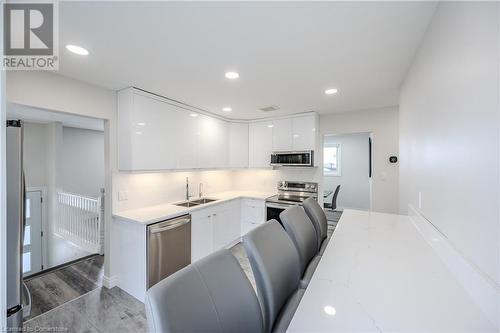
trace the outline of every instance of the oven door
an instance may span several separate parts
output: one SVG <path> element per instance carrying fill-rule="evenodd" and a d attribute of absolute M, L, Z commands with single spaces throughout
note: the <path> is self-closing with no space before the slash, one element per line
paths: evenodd
<path fill-rule="evenodd" d="M 291 206 L 292 205 L 287 204 L 283 204 L 271 202 L 267 202 L 266 205 L 266 221 L 268 221 L 272 219 L 274 219 L 281 223 L 279 216 L 280 213 Z"/>

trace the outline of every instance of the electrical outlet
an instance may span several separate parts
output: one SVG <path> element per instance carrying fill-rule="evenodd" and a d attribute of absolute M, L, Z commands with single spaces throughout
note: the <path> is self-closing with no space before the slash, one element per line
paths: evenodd
<path fill-rule="evenodd" d="M 128 191 L 124 190 L 118 192 L 118 201 L 124 201 L 128 200 Z"/>

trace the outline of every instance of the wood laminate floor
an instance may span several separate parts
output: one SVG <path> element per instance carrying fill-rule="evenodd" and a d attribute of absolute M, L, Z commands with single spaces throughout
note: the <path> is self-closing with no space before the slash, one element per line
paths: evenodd
<path fill-rule="evenodd" d="M 31 294 L 32 303 L 31 312 L 28 320 L 53 309 L 65 303 L 83 295 L 101 286 L 102 285 L 104 256 L 97 255 L 95 256 L 49 272 L 30 278 L 24 280 Z"/>

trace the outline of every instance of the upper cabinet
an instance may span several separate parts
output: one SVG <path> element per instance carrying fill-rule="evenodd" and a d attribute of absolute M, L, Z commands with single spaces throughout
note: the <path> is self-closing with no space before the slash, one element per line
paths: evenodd
<path fill-rule="evenodd" d="M 317 135 L 316 131 L 317 121 L 317 114 L 308 114 L 310 115 L 297 116 L 289 118 L 277 119 L 273 120 L 273 151 L 291 151 L 314 150 L 316 149 Z"/>
<path fill-rule="evenodd" d="M 316 146 L 319 142 L 317 133 L 318 115 L 313 113 L 270 120 L 249 121 L 230 121 L 191 110 L 167 99 L 132 88 L 128 88 L 118 92 L 118 126 L 117 130 L 118 152 L 118 170 L 135 171 L 189 169 L 240 168 L 263 168 L 270 167 L 270 158 L 272 151 L 317 150 Z"/>
<path fill-rule="evenodd" d="M 270 167 L 270 159 L 273 147 L 273 121 L 256 121 L 249 124 L 249 167 L 258 168 L 266 167 Z"/>
<path fill-rule="evenodd" d="M 270 166 L 270 156 L 273 151 L 301 151 L 310 150 L 319 152 L 318 148 L 319 142 L 317 129 L 319 124 L 318 116 L 315 112 L 302 115 L 263 121 L 254 121 L 249 124 L 249 166 L 258 168 Z M 317 166 L 317 158 L 315 158 L 315 166 Z"/>
<path fill-rule="evenodd" d="M 227 121 L 201 114 L 198 114 L 197 118 L 198 120 L 197 146 L 198 152 L 198 159 L 197 164 L 198 168 L 223 168 L 228 166 L 228 152 L 229 126 Z M 178 139 L 182 140 L 182 136 Z"/>
<path fill-rule="evenodd" d="M 173 132 L 176 136 L 175 140 L 170 142 L 168 145 L 169 149 L 176 157 L 176 169 L 189 169 L 197 167 L 198 155 L 197 135 L 198 129 L 198 120 L 195 113 L 188 112 L 182 109 L 176 109 L 174 116 L 171 120 L 173 123 L 175 128 Z"/>
<path fill-rule="evenodd" d="M 118 146 L 119 168 L 123 170 L 150 170 L 173 169 L 177 167 L 176 149 L 175 145 L 178 125 L 176 109 L 170 105 L 136 93 L 132 90 L 127 89 L 118 93 Z"/>
<path fill-rule="evenodd" d="M 291 119 L 292 121 L 292 149 L 296 151 L 307 150 L 316 150 L 317 143 L 319 142 L 318 137 L 318 132 L 317 128 L 318 124 L 318 117 L 315 113 L 310 115 L 302 116 L 295 117 Z"/>
<path fill-rule="evenodd" d="M 292 140 L 292 118 L 286 118 L 282 119 L 273 120 L 273 137 L 272 141 L 273 151 L 289 151 L 293 149 Z"/>
<path fill-rule="evenodd" d="M 249 127 L 248 123 L 243 123 L 231 122 L 229 125 L 229 166 L 232 168 L 247 168 L 249 164 Z"/>
<path fill-rule="evenodd" d="M 277 119 L 273 120 L 273 151 L 308 150 L 316 150 L 317 136 L 316 128 L 318 124 L 318 116 L 315 114 L 309 114 L 304 116 L 298 116 L 289 118 Z"/>
<path fill-rule="evenodd" d="M 229 166 L 229 123 L 224 120 L 188 110 L 173 104 L 170 101 L 130 88 L 118 92 L 118 158 L 120 170 L 134 171 L 209 168 L 225 168 Z"/>

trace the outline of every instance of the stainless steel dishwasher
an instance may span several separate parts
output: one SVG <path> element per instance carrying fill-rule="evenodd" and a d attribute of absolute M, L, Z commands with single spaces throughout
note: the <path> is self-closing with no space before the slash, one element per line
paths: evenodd
<path fill-rule="evenodd" d="M 175 218 L 147 226 L 147 284 L 148 288 L 170 275 L 191 263 L 191 215 L 185 215 Z"/>

